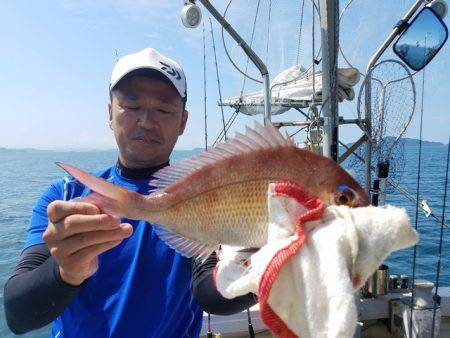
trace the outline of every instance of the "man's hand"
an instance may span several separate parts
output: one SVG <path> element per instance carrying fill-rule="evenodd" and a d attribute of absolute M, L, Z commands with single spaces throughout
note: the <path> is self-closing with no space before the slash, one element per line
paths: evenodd
<path fill-rule="evenodd" d="M 130 237 L 133 230 L 131 225 L 125 223 L 121 224 L 119 218 L 105 214 L 101 214 L 100 210 L 94 205 L 89 203 L 68 201 L 54 201 L 48 206 L 47 211 L 49 222 L 46 230 L 43 235 L 44 240 L 49 249 L 51 254 L 59 265 L 61 277 L 66 283 L 76 286 L 81 284 L 86 279 L 95 273 L 98 268 L 98 255 L 120 244 L 124 238 Z"/>

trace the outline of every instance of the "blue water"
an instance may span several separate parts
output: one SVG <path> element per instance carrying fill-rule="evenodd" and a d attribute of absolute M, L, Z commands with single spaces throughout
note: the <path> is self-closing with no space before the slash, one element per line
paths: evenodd
<path fill-rule="evenodd" d="M 3 309 L 3 286 L 17 261 L 26 236 L 26 231 L 34 202 L 48 184 L 65 175 L 53 162 L 58 161 L 68 162 L 91 171 L 102 170 L 116 162 L 116 151 L 88 152 L 66 152 L 10 150 L 0 150 L 0 217 L 0 286 L 0 337 L 12 337 L 13 335 L 6 326 Z M 421 187 L 421 199 L 427 199 L 432 210 L 441 217 L 444 189 L 446 147 L 442 146 L 424 146 Z M 426 219 L 421 211 L 419 217 L 419 223 L 420 243 L 418 248 L 416 272 L 417 277 L 435 280 L 440 227 L 434 220 Z M 417 171 L 417 162 L 418 146 L 405 146 L 405 169 L 401 183 L 407 190 L 415 195 Z M 391 273 L 400 273 L 412 274 L 412 249 L 395 252 L 387 261 Z M 450 286 L 450 235 L 450 229 L 445 229 L 440 282 L 441 286 Z M 413 205 L 396 192 L 388 195 L 387 202 L 399 206 L 405 206 L 413 224 L 415 219 L 415 210 Z M 49 327 L 22 336 L 37 338 L 48 336 Z M 193 153 L 189 152 L 175 152 L 172 161 L 174 162 Z M 449 210 L 445 218 L 450 218 Z M 446 205 L 450 205 L 450 197 Z"/>

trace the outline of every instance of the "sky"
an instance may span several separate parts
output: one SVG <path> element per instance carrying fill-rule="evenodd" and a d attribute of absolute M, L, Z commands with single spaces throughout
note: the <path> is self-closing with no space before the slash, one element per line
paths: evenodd
<path fill-rule="evenodd" d="M 1 38 L 0 71 L 2 80 L 0 84 L 0 148 L 75 149 L 115 149 L 115 141 L 107 123 L 108 85 L 110 73 L 118 57 L 151 46 L 181 64 L 187 76 L 189 121 L 185 132 L 176 145 L 176 149 L 189 149 L 205 146 L 204 130 L 203 25 L 205 30 L 208 145 L 212 143 L 222 127 L 221 111 L 217 104 L 219 97 L 211 35 L 210 14 L 200 5 L 203 16 L 202 24 L 197 29 L 187 29 L 182 25 L 179 14 L 182 7 L 182 0 L 96 0 L 45 0 L 41 1 L 3 0 L 0 24 Z M 298 44 L 301 13 L 301 0 L 277 0 L 269 9 L 269 0 L 260 0 L 253 41 L 254 49 L 267 64 L 272 78 L 282 70 L 298 63 L 308 68 L 312 60 L 312 8 L 310 0 L 305 3 L 301 38 Z M 369 59 L 413 1 L 372 1 L 354 0 L 341 19 L 340 38 L 341 48 L 347 59 L 363 73 Z M 448 42 L 426 69 L 425 85 L 423 139 L 447 143 L 450 132 L 450 48 Z M 220 85 L 223 98 L 239 95 L 243 87 L 243 77 L 229 62 L 224 49 L 218 24 L 212 19 L 212 28 L 215 38 Z M 250 42 L 258 0 L 235 0 L 229 7 L 227 18 L 246 41 Z M 416 110 L 406 136 L 418 138 L 421 95 L 422 71 L 413 77 L 416 85 Z M 239 67 L 246 69 L 246 59 L 238 47 L 225 35 L 225 41 L 230 55 Z M 357 114 L 357 96 L 362 79 L 355 89 L 356 100 L 340 105 L 340 115 L 346 118 L 355 118 Z M 352 142 L 362 134 L 358 127 L 344 126 L 340 128 L 340 138 L 345 142 Z M 240 114 L 231 130 L 241 131 L 255 119 L 261 122 L 261 117 L 247 117 Z M 299 113 L 292 111 L 284 115 L 273 117 L 275 121 L 301 120 Z M 261 89 L 261 85 L 246 79 L 243 93 Z M 314 40 L 316 52 L 320 43 L 319 19 L 315 18 Z M 223 13 L 228 1 L 224 0 L 213 0 L 213 4 Z M 260 78 L 254 67 L 249 65 L 247 74 Z M 227 119 L 234 112 L 226 107 L 223 113 Z M 396 58 L 389 50 L 383 58 Z M 340 55 L 339 66 L 348 66 Z M 395 107 L 403 115 L 400 100 Z M 341 10 L 348 3 L 341 0 Z M 449 23 L 448 16 L 443 22 Z"/>

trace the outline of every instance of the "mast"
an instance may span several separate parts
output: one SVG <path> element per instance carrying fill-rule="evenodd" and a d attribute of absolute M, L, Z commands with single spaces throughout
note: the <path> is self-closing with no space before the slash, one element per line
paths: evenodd
<path fill-rule="evenodd" d="M 337 85 L 338 52 L 339 48 L 339 0 L 319 0 L 321 34 L 322 48 L 322 72 L 323 70 L 322 80 L 323 106 L 322 106 L 324 122 L 323 132 L 324 130 L 323 145 L 323 155 L 337 161 L 338 157 L 338 131 L 339 121 L 338 108 Z"/>

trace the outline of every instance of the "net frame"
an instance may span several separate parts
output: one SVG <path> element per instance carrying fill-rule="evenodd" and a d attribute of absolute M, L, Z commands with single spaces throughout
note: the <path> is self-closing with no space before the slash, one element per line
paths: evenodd
<path fill-rule="evenodd" d="M 399 141 L 406 131 L 410 124 L 415 111 L 416 103 L 416 90 L 413 75 L 403 63 L 394 59 L 386 59 L 373 66 L 367 74 L 361 86 L 358 96 L 357 111 L 360 124 L 365 132 L 372 147 L 372 158 L 376 159 L 378 163 L 389 160 L 390 166 L 390 171 L 396 179 L 400 179 L 404 166 L 404 160 L 403 155 L 404 143 Z M 381 184 L 382 205 L 384 203 L 386 192 L 386 179 L 382 177 Z M 379 178 L 376 170 L 375 179 Z M 397 111 L 397 117 L 393 114 Z"/>

